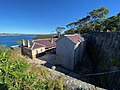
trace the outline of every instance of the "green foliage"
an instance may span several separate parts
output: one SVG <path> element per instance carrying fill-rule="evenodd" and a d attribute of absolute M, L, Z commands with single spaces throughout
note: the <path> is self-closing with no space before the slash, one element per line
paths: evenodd
<path fill-rule="evenodd" d="M 22 44 L 22 40 L 19 40 L 18 39 L 17 44 L 21 45 Z"/>
<path fill-rule="evenodd" d="M 53 81 L 49 81 L 49 86 L 48 90 L 64 90 L 63 81 L 64 77 L 62 76 L 60 77 L 59 78 L 59 79 Z"/>
<path fill-rule="evenodd" d="M 41 67 L 39 68 L 40 67 L 36 67 L 33 65 L 29 64 L 23 59 L 18 55 L 14 54 L 16 53 L 9 49 L 6 49 L 2 46 L 0 46 L 0 90 L 8 90 L 6 89 L 13 90 L 51 90 L 49 89 L 50 87 L 49 83 L 53 83 L 57 82 L 55 80 L 51 80 L 48 76 L 49 76 L 49 74 L 46 70 Z M 58 81 L 58 85 L 57 88 L 55 83 L 53 86 L 54 88 L 56 87 L 57 89 L 57 90 L 61 90 L 63 89 L 59 89 L 60 88 L 58 87 L 63 88 L 62 83 L 62 81 L 60 85 Z"/>
<path fill-rule="evenodd" d="M 47 35 L 36 35 L 35 39 L 40 39 L 51 38 L 53 36 L 49 34 L 45 34 Z"/>
<path fill-rule="evenodd" d="M 62 27 L 58 27 L 57 26 L 56 31 L 58 35 L 59 38 L 61 36 L 61 32 L 66 28 Z"/>
<path fill-rule="evenodd" d="M 115 31 L 116 29 L 120 27 L 120 18 L 117 14 L 117 16 L 114 16 L 110 17 L 103 22 L 103 23 L 101 24 L 105 26 L 105 30 Z"/>
<path fill-rule="evenodd" d="M 60 77 L 59 79 L 55 81 L 55 85 L 56 89 L 63 90 L 63 77 Z"/>
<path fill-rule="evenodd" d="M 120 61 L 115 59 L 110 59 L 111 61 L 112 66 L 114 66 L 119 67 L 120 65 Z"/>
<path fill-rule="evenodd" d="M 110 12 L 109 11 L 107 8 L 103 7 L 102 7 L 98 9 L 95 9 L 89 12 L 88 14 L 91 14 L 89 15 L 93 18 L 91 19 L 98 20 L 102 20 L 106 18 L 105 15 L 106 15 Z"/>
<path fill-rule="evenodd" d="M 55 34 L 50 35 L 52 34 L 45 34 L 43 35 L 36 35 L 34 39 L 44 39 L 53 38 L 57 38 L 59 37 Z"/>
<path fill-rule="evenodd" d="M 115 32 L 113 31 L 120 30 L 116 28 L 120 28 L 120 13 L 115 16 L 110 17 L 106 19 L 106 15 L 110 12 L 109 11 L 107 8 L 103 7 L 97 9 L 96 9 L 95 9 L 87 13 L 88 15 L 86 17 L 79 19 L 77 19 L 77 21 L 69 23 L 69 24 L 65 26 L 71 29 L 68 30 L 64 32 L 66 33 L 64 34 L 68 34 L 81 33 L 81 34 L 88 33 L 92 30 L 97 31 L 107 31 L 107 30 L 111 31 Z"/>
<path fill-rule="evenodd" d="M 74 31 L 72 30 L 68 30 L 63 33 L 67 34 L 74 34 Z"/>

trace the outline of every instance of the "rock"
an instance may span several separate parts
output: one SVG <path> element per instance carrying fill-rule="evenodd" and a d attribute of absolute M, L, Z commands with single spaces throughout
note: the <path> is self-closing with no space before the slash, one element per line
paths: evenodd
<path fill-rule="evenodd" d="M 52 66 L 52 70 L 55 70 L 56 68 L 56 66 Z"/>

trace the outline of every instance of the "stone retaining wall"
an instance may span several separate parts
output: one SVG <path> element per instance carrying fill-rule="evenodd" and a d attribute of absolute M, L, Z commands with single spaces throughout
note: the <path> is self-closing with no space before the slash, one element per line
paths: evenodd
<path fill-rule="evenodd" d="M 90 35 L 90 39 L 88 44 L 87 45 L 87 50 L 91 59 L 92 59 L 92 64 L 93 62 L 95 66 L 93 67 L 99 72 L 107 71 L 116 70 L 120 69 L 120 32 L 95 32 L 97 33 L 93 33 Z"/>
<path fill-rule="evenodd" d="M 50 72 L 51 76 L 52 74 L 51 78 L 54 79 L 61 77 L 63 77 L 63 83 L 66 88 L 66 90 L 106 90 L 101 88 L 100 88 L 88 83 L 82 81 L 77 79 L 64 74 L 65 73 L 62 73 L 58 71 L 51 69 L 41 65 L 41 60 L 39 60 L 35 59 L 37 60 L 27 59 L 26 60 L 33 65 L 37 66 L 35 67 L 39 67 L 43 68 L 49 72 Z M 23 58 L 24 58 L 26 57 L 20 56 Z"/>
<path fill-rule="evenodd" d="M 77 79 L 64 74 L 64 73 L 59 72 L 45 67 L 42 68 L 44 68 L 50 72 L 55 74 L 52 76 L 56 75 L 55 76 L 54 78 L 63 76 L 62 77 L 65 79 L 63 81 L 65 82 L 63 82 L 65 87 L 66 87 L 66 90 L 104 90 L 106 89 L 100 88 L 98 87 L 89 83 L 87 83 Z"/>

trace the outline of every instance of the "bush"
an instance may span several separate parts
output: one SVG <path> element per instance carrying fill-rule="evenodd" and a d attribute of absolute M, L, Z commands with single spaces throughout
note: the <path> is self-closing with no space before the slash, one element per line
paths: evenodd
<path fill-rule="evenodd" d="M 55 80 L 51 80 L 48 76 L 49 76 L 47 71 L 40 67 L 39 69 L 39 67 L 35 67 L 34 65 L 29 64 L 23 59 L 18 55 L 14 54 L 16 53 L 9 49 L 6 49 L 2 46 L 0 46 L 0 90 L 9 90 L 7 89 L 12 90 L 50 90 L 51 86 L 50 87 L 50 83 L 55 83 Z M 52 86 L 54 87 L 57 85 L 55 84 Z M 61 84 L 60 85 L 60 87 L 64 87 Z M 60 90 L 58 85 L 57 87 L 59 88 L 56 90 Z"/>

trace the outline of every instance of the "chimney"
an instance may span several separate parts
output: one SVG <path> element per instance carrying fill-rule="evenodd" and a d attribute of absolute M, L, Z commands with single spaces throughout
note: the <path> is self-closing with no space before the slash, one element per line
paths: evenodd
<path fill-rule="evenodd" d="M 53 38 L 51 38 L 51 43 L 53 43 Z"/>
<path fill-rule="evenodd" d="M 30 41 L 28 39 L 27 44 L 27 46 L 30 47 Z"/>
<path fill-rule="evenodd" d="M 22 42 L 22 46 L 23 46 L 27 45 L 25 44 L 25 40 L 23 38 Z"/>

